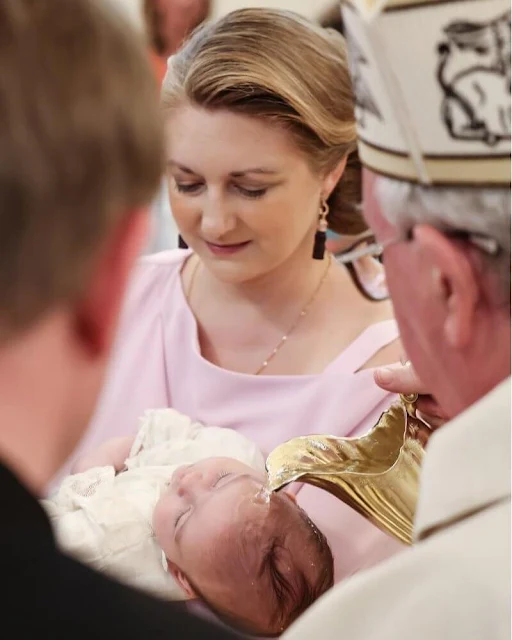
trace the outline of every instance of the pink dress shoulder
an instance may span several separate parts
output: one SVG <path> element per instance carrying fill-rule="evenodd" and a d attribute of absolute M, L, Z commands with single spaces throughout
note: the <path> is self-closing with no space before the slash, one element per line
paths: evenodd
<path fill-rule="evenodd" d="M 347 436 L 363 432 L 372 427 L 394 398 L 374 385 L 371 369 L 358 371 L 375 353 L 399 337 L 395 321 L 382 322 L 369 327 L 320 374 L 293 376 L 260 376 L 241 374 L 219 368 L 203 358 L 200 352 L 195 319 L 187 303 L 182 287 L 180 271 L 190 251 L 174 250 L 145 257 L 139 262 L 133 275 L 122 316 L 114 355 L 96 413 L 88 431 L 75 456 L 112 437 L 136 433 L 139 418 L 146 409 L 171 407 L 202 423 L 235 429 L 255 442 L 266 456 L 276 445 L 296 436 L 319 433 Z M 399 546 L 334 498 L 310 486 L 302 486 L 298 492 L 298 501 L 328 537 L 335 555 L 338 579 L 398 550 Z"/>

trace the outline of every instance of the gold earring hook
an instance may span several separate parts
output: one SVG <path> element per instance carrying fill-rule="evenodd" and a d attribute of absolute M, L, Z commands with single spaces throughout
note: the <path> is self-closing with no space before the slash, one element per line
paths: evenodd
<path fill-rule="evenodd" d="M 327 231 L 328 227 L 327 216 L 329 212 L 329 206 L 324 198 L 322 199 L 321 206 L 321 210 L 319 216 L 318 225 L 317 230 L 324 233 Z"/>

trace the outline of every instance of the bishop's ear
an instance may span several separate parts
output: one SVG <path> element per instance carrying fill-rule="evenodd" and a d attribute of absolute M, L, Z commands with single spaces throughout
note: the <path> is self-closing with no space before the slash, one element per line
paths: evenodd
<path fill-rule="evenodd" d="M 423 282 L 429 289 L 428 296 L 437 311 L 443 319 L 443 332 L 446 343 L 454 349 L 464 349 L 470 341 L 473 330 L 479 298 L 479 288 L 470 258 L 463 244 L 455 242 L 435 228 L 427 225 L 417 225 L 414 230 L 414 237 L 422 254 L 422 260 L 426 269 L 430 272 L 430 279 Z"/>

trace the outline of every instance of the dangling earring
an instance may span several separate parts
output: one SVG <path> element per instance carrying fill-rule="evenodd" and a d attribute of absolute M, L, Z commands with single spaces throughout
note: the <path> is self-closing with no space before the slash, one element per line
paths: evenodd
<path fill-rule="evenodd" d="M 313 251 L 313 259 L 320 260 L 324 259 L 326 239 L 326 232 L 328 228 L 328 224 L 326 219 L 329 212 L 329 207 L 326 201 L 322 198 L 321 209 L 319 216 L 318 226 L 315 235 Z"/>

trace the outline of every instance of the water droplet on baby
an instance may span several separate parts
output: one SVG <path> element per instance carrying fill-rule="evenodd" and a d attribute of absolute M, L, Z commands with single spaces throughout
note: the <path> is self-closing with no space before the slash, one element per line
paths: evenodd
<path fill-rule="evenodd" d="M 258 492 L 255 497 L 256 502 L 263 504 L 269 504 L 272 492 L 271 491 L 266 484 Z"/>

